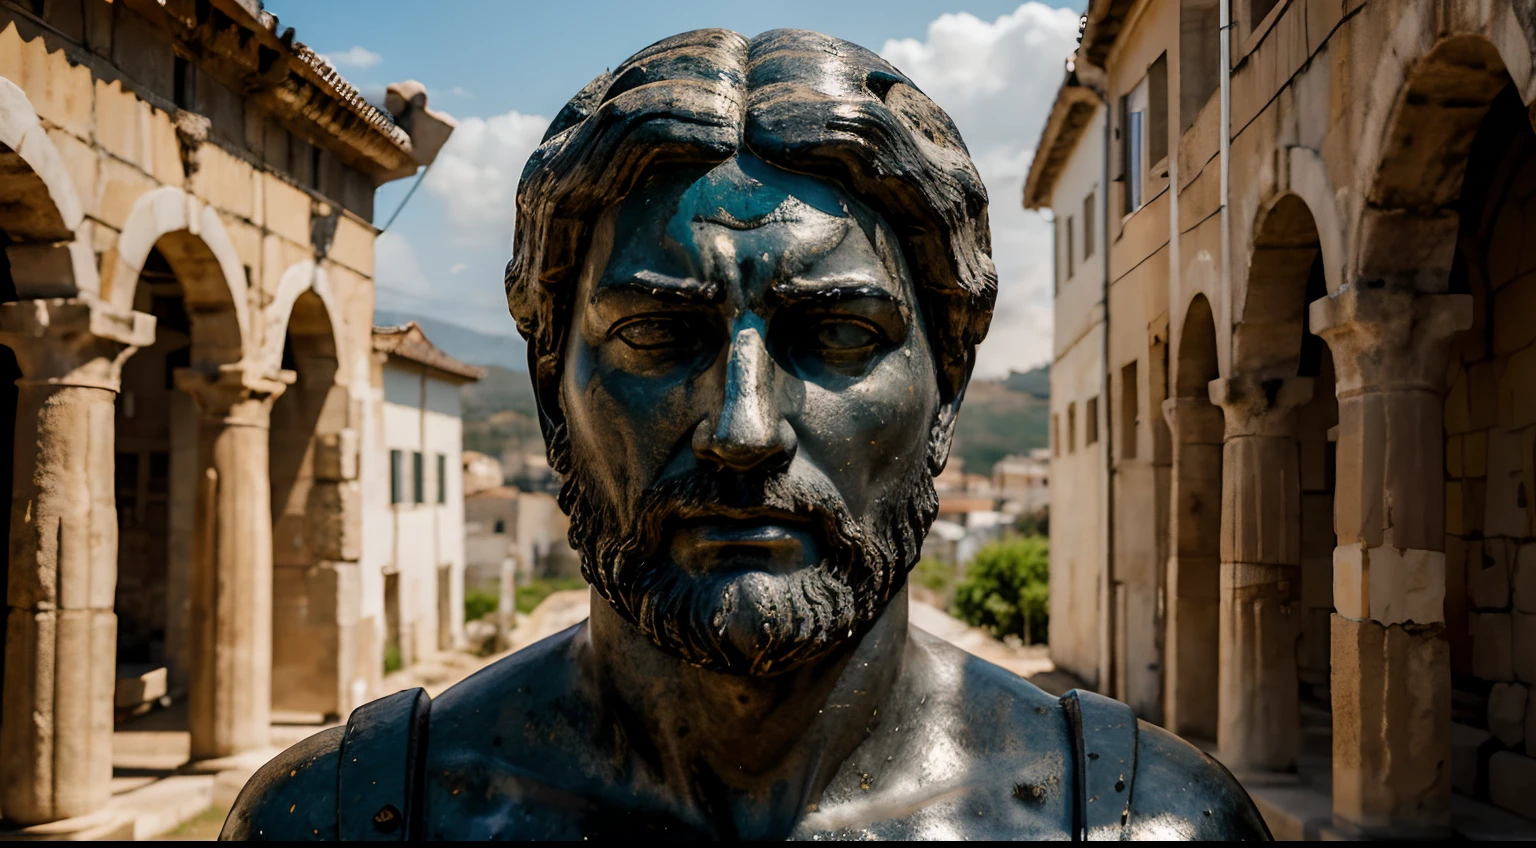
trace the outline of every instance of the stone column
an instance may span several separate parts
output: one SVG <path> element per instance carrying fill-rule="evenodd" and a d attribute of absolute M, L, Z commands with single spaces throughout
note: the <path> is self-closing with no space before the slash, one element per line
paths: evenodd
<path fill-rule="evenodd" d="M 1217 686 L 1220 583 L 1220 536 L 1223 435 L 1222 411 L 1203 397 L 1177 397 L 1163 401 L 1163 412 L 1172 433 L 1172 479 L 1170 489 L 1170 554 L 1167 565 L 1167 593 L 1165 671 L 1165 725 L 1178 734 L 1211 741 L 1217 737 Z"/>
<path fill-rule="evenodd" d="M 1310 305 L 1311 327 L 1329 343 L 1336 369 L 1339 416 L 1335 502 L 1334 601 L 1331 640 L 1333 723 L 1333 805 L 1335 821 L 1342 829 L 1365 834 L 1450 835 L 1451 685 L 1448 644 L 1443 637 L 1445 584 L 1444 527 L 1443 394 L 1451 337 L 1472 324 L 1471 295 L 1427 295 L 1350 287 Z"/>
<path fill-rule="evenodd" d="M 117 570 L 117 530 L 114 485 L 114 406 L 123 362 L 136 348 L 153 343 L 154 319 L 146 314 L 117 312 L 102 304 L 63 299 L 8 303 L 0 307 L 0 340 L 14 351 L 20 370 L 15 438 L 3 711 L 0 721 L 0 814 L 18 824 L 36 824 L 84 815 L 101 808 L 109 800 L 117 623 L 113 608 Z"/>
<path fill-rule="evenodd" d="M 227 366 L 214 375 L 194 368 L 176 371 L 176 385 L 192 394 L 199 408 L 197 488 L 193 535 L 188 704 L 192 762 L 217 760 L 268 748 L 271 705 L 272 531 L 269 455 L 270 407 L 292 378 L 281 380 L 253 375 L 239 366 Z"/>
<path fill-rule="evenodd" d="M 1293 377 L 1266 379 L 1245 375 L 1211 381 L 1209 398 L 1224 411 L 1223 475 L 1220 550 L 1220 625 L 1218 643 L 1218 745 L 1221 759 L 1233 772 L 1246 779 L 1294 772 L 1299 745 L 1299 701 L 1296 653 L 1299 634 L 1300 550 L 1300 479 L 1295 409 L 1311 399 L 1312 379 Z"/>

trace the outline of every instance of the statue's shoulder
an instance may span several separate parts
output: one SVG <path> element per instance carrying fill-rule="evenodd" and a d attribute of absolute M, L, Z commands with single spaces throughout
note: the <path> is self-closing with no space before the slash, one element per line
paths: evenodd
<path fill-rule="evenodd" d="M 398 840 L 416 836 L 421 777 L 431 699 L 418 687 L 381 698 L 354 710 L 345 727 L 327 730 L 293 746 L 262 767 L 241 791 L 220 835 L 224 840 L 326 840 L 341 839 Z"/>
<path fill-rule="evenodd" d="M 225 822 L 219 838 L 224 841 L 269 840 L 333 840 L 337 838 L 337 777 L 344 727 L 335 727 L 316 734 L 285 750 L 255 773 L 239 794 Z"/>
<path fill-rule="evenodd" d="M 1225 767 L 1192 744 L 1162 728 L 1144 721 L 1137 721 L 1138 738 L 1133 799 L 1131 803 L 1130 839 L 1209 839 L 1267 841 L 1272 838 L 1258 810 L 1248 794 Z"/>

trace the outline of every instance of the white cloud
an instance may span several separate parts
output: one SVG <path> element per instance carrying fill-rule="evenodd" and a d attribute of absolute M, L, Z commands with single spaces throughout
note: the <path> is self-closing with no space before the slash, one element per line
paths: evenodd
<path fill-rule="evenodd" d="M 321 57 L 338 69 L 365 69 L 373 67 L 381 63 L 383 58 L 379 53 L 367 49 L 361 46 L 354 46 L 343 52 L 321 54 Z"/>
<path fill-rule="evenodd" d="M 486 119 L 475 117 L 463 119 L 441 152 L 425 179 L 426 188 L 446 204 L 449 219 L 465 240 L 479 242 L 493 241 L 510 252 L 517 185 L 525 162 L 540 141 L 550 122 L 549 118 L 537 115 L 523 115 L 516 110 Z"/>
<path fill-rule="evenodd" d="M 1075 47 L 1079 13 L 1030 2 L 989 23 L 968 13 L 944 14 L 929 24 L 924 41 L 911 38 L 887 41 L 880 52 L 946 110 L 960 130 L 989 191 L 994 258 L 998 268 L 1000 291 L 991 332 L 979 351 L 977 374 L 991 376 L 1031 367 L 1051 358 L 1051 228 L 1034 213 L 1021 209 L 1022 189 L 1036 142 L 1064 72 L 1064 59 Z"/>
<path fill-rule="evenodd" d="M 469 98 L 473 97 L 472 93 L 460 86 L 455 86 L 450 89 L 448 93 L 458 97 Z"/>
<path fill-rule="evenodd" d="M 456 275 L 462 272 L 468 268 L 468 264 L 461 262 L 452 265 L 449 269 L 449 275 Z"/>

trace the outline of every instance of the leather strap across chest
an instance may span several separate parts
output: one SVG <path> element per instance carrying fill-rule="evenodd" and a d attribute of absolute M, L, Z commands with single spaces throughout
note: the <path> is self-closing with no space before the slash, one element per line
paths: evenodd
<path fill-rule="evenodd" d="M 338 837 L 343 840 L 412 841 L 420 839 L 421 823 L 422 761 L 425 755 L 431 700 L 422 688 L 414 688 L 377 700 L 352 711 L 340 749 L 337 800 Z"/>
<path fill-rule="evenodd" d="M 1076 782 L 1075 790 L 1074 839 L 1082 841 L 1115 841 L 1128 839 L 1138 743 L 1136 719 L 1129 706 L 1089 691 L 1071 690 L 1061 698 L 1073 735 Z"/>

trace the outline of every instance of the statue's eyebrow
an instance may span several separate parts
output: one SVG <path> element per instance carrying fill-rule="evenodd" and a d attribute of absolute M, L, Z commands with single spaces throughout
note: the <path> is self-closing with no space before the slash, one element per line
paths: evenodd
<path fill-rule="evenodd" d="M 593 304 L 610 296 L 637 295 L 672 302 L 693 304 L 719 302 L 724 290 L 716 283 L 708 283 L 690 278 L 675 277 L 648 270 L 641 270 L 627 277 L 603 282 L 595 288 L 592 297 Z"/>
<path fill-rule="evenodd" d="M 815 302 L 824 303 L 834 303 L 857 299 L 872 298 L 896 304 L 898 300 L 876 277 L 862 274 L 841 274 L 814 279 L 794 278 L 773 285 L 772 292 L 775 298 L 787 303 Z"/>

